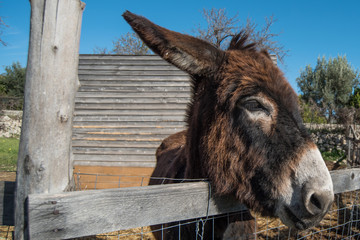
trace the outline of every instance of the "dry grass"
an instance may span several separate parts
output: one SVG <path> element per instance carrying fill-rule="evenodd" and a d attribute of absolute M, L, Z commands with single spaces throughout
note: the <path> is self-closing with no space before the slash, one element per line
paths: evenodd
<path fill-rule="evenodd" d="M 80 238 L 76 238 L 75 240 L 126 240 L 156 240 L 151 232 L 151 231 L 150 227 L 146 226 L 148 227 L 142 227 L 126 230 L 113 232 L 104 234 L 100 234 L 96 236 L 92 236 Z"/>
<path fill-rule="evenodd" d="M 11 240 L 13 239 L 13 235 L 14 227 L 12 226 L 0 226 L 0 239 L 3 240 Z"/>

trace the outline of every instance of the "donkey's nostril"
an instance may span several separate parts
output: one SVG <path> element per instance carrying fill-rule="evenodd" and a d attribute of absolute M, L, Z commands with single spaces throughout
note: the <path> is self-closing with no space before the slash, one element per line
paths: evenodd
<path fill-rule="evenodd" d="M 329 208 L 333 200 L 333 195 L 331 191 L 324 190 L 320 189 L 314 189 L 314 186 L 311 186 L 307 185 L 304 189 L 304 204 L 307 211 L 312 215 L 321 215 L 326 213 L 326 212 Z"/>
<path fill-rule="evenodd" d="M 318 197 L 315 193 L 311 195 L 310 200 L 310 204 L 314 205 L 311 207 L 316 208 L 320 210 L 322 209 L 321 200 L 320 201 Z"/>

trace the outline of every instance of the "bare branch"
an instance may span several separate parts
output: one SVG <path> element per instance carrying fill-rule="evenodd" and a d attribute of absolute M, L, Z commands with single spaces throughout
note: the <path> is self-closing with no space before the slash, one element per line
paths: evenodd
<path fill-rule="evenodd" d="M 3 19 L 4 18 L 0 16 L 0 36 L 2 35 L 5 28 L 9 27 L 7 24 L 6 25 Z M 7 46 L 7 43 L 0 38 L 0 44 L 4 45 L 2 46 Z"/>
<path fill-rule="evenodd" d="M 96 54 L 110 54 L 107 48 L 105 46 L 104 48 L 102 47 L 97 46 L 93 49 L 93 53 Z"/>
<path fill-rule="evenodd" d="M 111 53 L 116 54 L 123 54 L 140 55 L 144 55 L 151 54 L 151 51 L 138 36 L 136 33 L 128 33 L 119 37 L 117 40 L 113 41 L 113 48 L 111 52 Z"/>
<path fill-rule="evenodd" d="M 199 24 L 197 29 L 193 30 L 196 36 L 203 39 L 213 43 L 218 47 L 222 47 L 226 43 L 229 41 L 224 41 L 230 36 L 234 36 L 234 33 L 240 29 L 236 26 L 239 21 L 237 17 L 237 14 L 231 18 L 227 17 L 226 9 L 217 9 L 213 8 L 210 10 L 203 9 L 202 15 L 205 19 L 207 23 L 207 28 L 203 29 Z"/>
<path fill-rule="evenodd" d="M 257 42 L 260 49 L 266 49 L 270 54 L 275 54 L 281 63 L 285 62 L 283 57 L 287 56 L 289 51 L 274 38 L 280 37 L 280 33 L 275 33 L 270 30 L 276 21 L 275 16 L 265 17 L 265 25 L 261 28 L 249 18 L 246 19 L 246 24 L 240 24 L 240 20 L 237 13 L 234 17 L 228 17 L 227 13 L 225 9 L 219 9 L 213 8 L 209 10 L 203 9 L 202 14 L 208 25 L 204 28 L 199 25 L 193 31 L 196 36 L 205 40 L 206 40 L 223 49 L 227 48 L 229 41 L 228 37 L 236 35 L 237 32 L 244 31 L 248 35 L 250 41 Z"/>
<path fill-rule="evenodd" d="M 129 32 L 120 36 L 117 40 L 113 40 L 113 46 L 111 51 L 106 48 L 104 48 L 96 46 L 93 51 L 94 53 L 99 54 L 114 54 L 135 55 L 148 55 L 152 53 L 152 52 L 144 43 L 138 36 L 137 34 L 133 32 Z"/>

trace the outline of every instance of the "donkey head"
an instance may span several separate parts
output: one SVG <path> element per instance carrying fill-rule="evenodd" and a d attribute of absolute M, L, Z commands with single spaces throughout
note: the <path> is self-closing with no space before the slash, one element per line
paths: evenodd
<path fill-rule="evenodd" d="M 208 177 L 218 195 L 233 194 L 251 209 L 264 215 L 277 216 L 287 225 L 301 230 L 317 224 L 328 210 L 333 200 L 333 187 L 330 175 L 317 147 L 311 140 L 302 122 L 299 112 L 297 96 L 278 68 L 272 61 L 267 51 L 259 51 L 255 43 L 248 44 L 246 34 L 240 34 L 233 38 L 227 51 L 222 51 L 211 44 L 199 39 L 165 29 L 140 16 L 125 11 L 123 16 L 148 46 L 156 53 L 169 62 L 190 74 L 192 78 L 193 95 L 188 110 L 188 132 L 186 144 L 187 164 L 186 177 Z"/>

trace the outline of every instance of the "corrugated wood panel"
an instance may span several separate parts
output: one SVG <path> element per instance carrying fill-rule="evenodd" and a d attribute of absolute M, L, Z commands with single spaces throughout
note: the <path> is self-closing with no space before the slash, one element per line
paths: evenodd
<path fill-rule="evenodd" d="M 80 55 L 79 64 L 79 77 L 81 85 L 76 97 L 73 136 L 73 148 L 75 165 L 82 166 L 104 166 L 155 167 L 155 152 L 162 140 L 173 133 L 183 130 L 185 126 L 184 122 L 186 107 L 190 99 L 190 76 L 156 56 L 130 56 L 108 55 Z"/>

